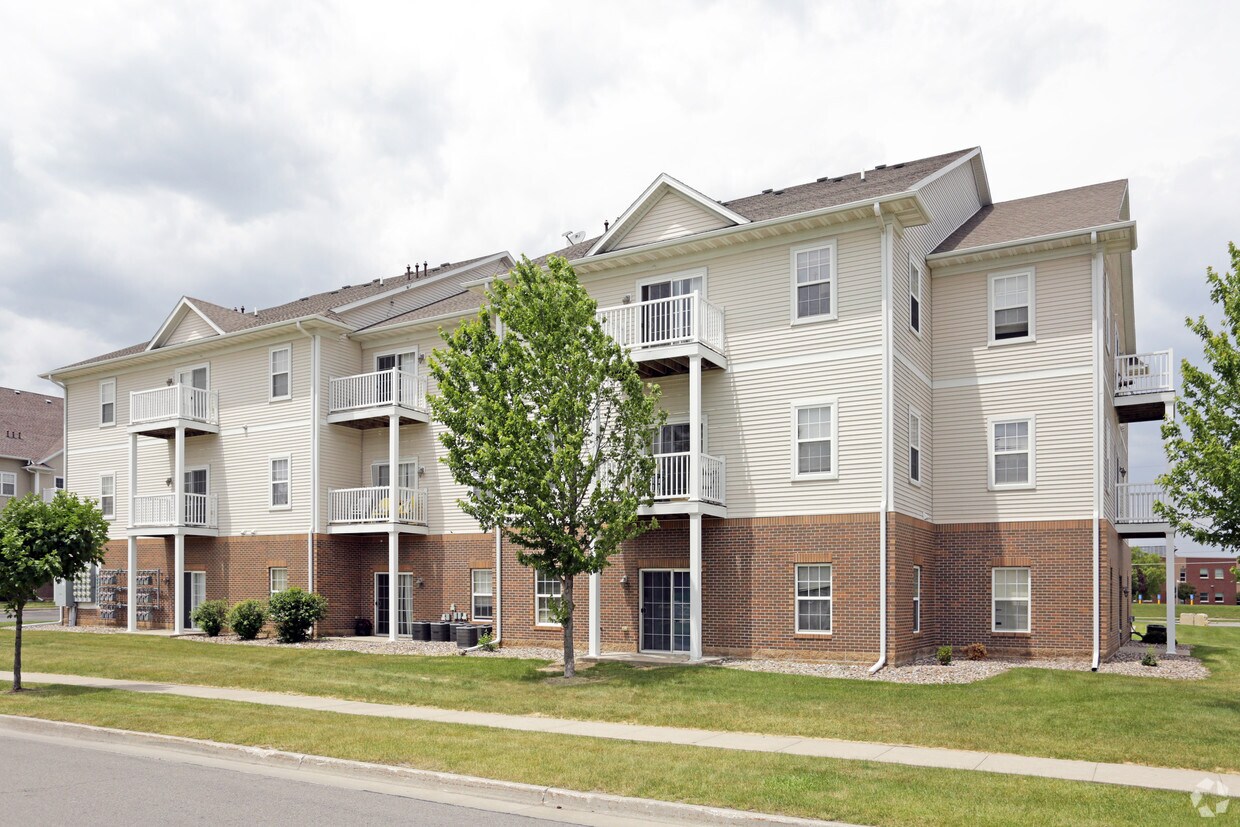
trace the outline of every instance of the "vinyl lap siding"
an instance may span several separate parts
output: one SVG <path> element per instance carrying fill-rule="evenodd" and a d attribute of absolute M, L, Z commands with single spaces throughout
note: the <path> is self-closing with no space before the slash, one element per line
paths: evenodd
<path fill-rule="evenodd" d="M 668 192 L 653 205 L 649 210 L 617 244 L 613 245 L 613 249 L 624 249 L 725 227 L 730 224 L 718 216 L 710 213 L 676 193 Z"/>
<path fill-rule="evenodd" d="M 168 336 L 165 345 L 171 345 L 186 342 L 218 335 L 216 331 L 202 316 L 192 310 L 186 312 L 179 324 Z"/>

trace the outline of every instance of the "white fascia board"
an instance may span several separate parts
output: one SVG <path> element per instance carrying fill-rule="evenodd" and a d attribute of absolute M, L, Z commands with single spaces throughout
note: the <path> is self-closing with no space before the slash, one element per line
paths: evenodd
<path fill-rule="evenodd" d="M 46 463 L 50 460 L 64 453 L 63 447 L 58 449 L 52 453 L 46 456 L 39 460 L 37 464 L 42 465 Z"/>
<path fill-rule="evenodd" d="M 219 335 L 224 335 L 224 331 L 192 303 L 188 297 L 183 296 L 146 347 L 147 351 L 158 348 L 166 336 L 183 317 L 186 312 L 193 312 L 203 319 Z"/>
<path fill-rule="evenodd" d="M 605 250 L 612 241 L 622 237 L 630 230 L 632 225 L 644 215 L 656 201 L 669 191 L 673 191 L 721 218 L 735 225 L 748 224 L 750 220 L 727 208 L 694 189 L 665 173 L 661 173 L 586 253 L 586 257 L 593 256 Z"/>
<path fill-rule="evenodd" d="M 1132 229 L 1135 250 L 1135 221 L 1130 220 L 1108 224 L 1071 230 L 985 245 L 930 254 L 926 256 L 926 261 L 938 261 L 1028 245 L 1043 243 L 1083 236 L 1088 237 L 1095 233 L 1102 233 L 1125 229 Z"/>
<path fill-rule="evenodd" d="M 466 266 L 461 266 L 447 270 L 430 279 L 417 279 L 403 282 L 398 286 L 386 291 L 362 298 L 346 304 L 332 307 L 332 312 L 341 313 L 385 299 L 413 288 L 435 283 L 450 276 L 466 272 L 503 259 L 514 260 L 508 251 L 503 251 L 480 260 L 472 262 Z"/>

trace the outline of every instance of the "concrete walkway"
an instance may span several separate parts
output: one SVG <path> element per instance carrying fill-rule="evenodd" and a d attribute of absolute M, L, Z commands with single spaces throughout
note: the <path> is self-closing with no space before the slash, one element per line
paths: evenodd
<path fill-rule="evenodd" d="M 1240 794 L 1240 774 L 1222 774 L 1202 771 L 1014 755 L 1010 754 L 805 737 L 729 732 L 596 721 L 588 721 L 376 703 L 220 687 L 206 687 L 44 673 L 23 672 L 24 681 L 230 701 L 376 717 L 382 717 L 641 742 L 879 762 L 913 766 L 978 771 L 1189 792 L 1193 792 L 1204 781 L 1218 781 L 1231 791 Z M 0 672 L 0 680 L 11 680 L 12 672 Z"/>

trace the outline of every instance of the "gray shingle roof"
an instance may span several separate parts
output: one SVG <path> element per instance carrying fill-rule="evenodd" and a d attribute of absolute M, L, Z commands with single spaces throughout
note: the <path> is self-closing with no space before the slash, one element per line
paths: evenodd
<path fill-rule="evenodd" d="M 43 394 L 0 387 L 0 456 L 15 457 L 33 462 L 41 461 L 63 447 L 63 399 Z"/>
<path fill-rule="evenodd" d="M 484 297 L 481 294 L 467 290 L 371 325 L 360 330 L 370 331 L 404 323 L 431 318 L 453 312 L 474 310 L 480 308 Z"/>
<path fill-rule="evenodd" d="M 993 204 L 983 207 L 940 244 L 933 253 L 953 252 L 1104 225 L 1126 220 L 1125 204 L 1128 182 L 1123 179 Z"/>

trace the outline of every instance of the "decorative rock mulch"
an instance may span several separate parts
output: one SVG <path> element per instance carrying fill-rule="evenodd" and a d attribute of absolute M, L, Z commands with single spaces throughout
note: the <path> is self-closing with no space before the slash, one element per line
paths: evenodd
<path fill-rule="evenodd" d="M 455 643 L 405 640 L 392 641 L 349 637 L 331 637 L 294 644 L 281 644 L 273 638 L 261 638 L 246 642 L 233 635 L 221 635 L 213 638 L 201 634 L 183 639 L 218 644 L 229 644 L 360 652 L 369 654 L 392 655 L 446 656 L 463 654 Z M 559 650 L 539 647 L 502 647 L 495 651 L 476 650 L 466 653 L 470 657 L 502 657 L 522 659 L 559 660 L 562 654 Z"/>

